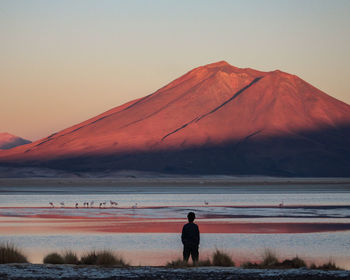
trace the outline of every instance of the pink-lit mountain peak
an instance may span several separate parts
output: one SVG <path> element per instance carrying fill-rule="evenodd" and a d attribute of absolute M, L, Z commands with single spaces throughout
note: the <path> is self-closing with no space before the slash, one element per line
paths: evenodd
<path fill-rule="evenodd" d="M 0 132 L 0 150 L 3 149 L 8 149 L 22 145 L 26 144 L 31 143 L 31 141 L 24 139 L 6 132 L 2 132 L 1 134 Z"/>
<path fill-rule="evenodd" d="M 50 160 L 60 158 L 99 155 L 117 156 L 123 154 L 189 149 L 238 143 L 242 141 L 256 141 L 273 137 L 295 137 L 303 140 L 307 131 L 318 131 L 329 128 L 338 128 L 350 123 L 350 106 L 327 95 L 296 76 L 280 71 L 263 72 L 247 68 L 237 68 L 224 61 L 220 61 L 193 69 L 152 94 L 112 109 L 100 115 L 31 144 L 0 154 L 0 158 L 33 160 L 38 159 Z"/>

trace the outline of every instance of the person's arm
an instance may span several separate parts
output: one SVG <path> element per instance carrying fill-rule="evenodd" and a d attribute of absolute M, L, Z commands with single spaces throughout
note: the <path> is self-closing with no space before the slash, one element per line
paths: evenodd
<path fill-rule="evenodd" d="M 185 239 L 185 235 L 184 230 L 185 227 L 183 227 L 181 237 L 182 244 L 184 244 Z"/>
<path fill-rule="evenodd" d="M 195 234 L 197 234 L 198 246 L 200 243 L 200 234 L 198 226 L 197 227 L 197 233 Z"/>

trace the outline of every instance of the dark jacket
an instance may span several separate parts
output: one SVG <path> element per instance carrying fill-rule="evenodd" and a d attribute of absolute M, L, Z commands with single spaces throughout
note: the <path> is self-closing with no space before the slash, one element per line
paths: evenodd
<path fill-rule="evenodd" d="M 181 238 L 183 245 L 188 246 L 198 246 L 200 242 L 200 235 L 199 230 L 197 225 L 193 223 L 188 223 L 183 226 Z"/>

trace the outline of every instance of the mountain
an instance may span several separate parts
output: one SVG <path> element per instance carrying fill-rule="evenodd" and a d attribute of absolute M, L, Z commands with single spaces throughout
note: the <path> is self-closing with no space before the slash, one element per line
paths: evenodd
<path fill-rule="evenodd" d="M 8 149 L 22 145 L 27 144 L 32 142 L 28 140 L 27 140 L 11 134 L 7 133 L 0 133 L 0 150 L 4 149 Z"/>
<path fill-rule="evenodd" d="M 350 106 L 324 93 L 296 76 L 280 71 L 263 72 L 247 68 L 238 68 L 223 61 L 196 68 L 149 95 L 114 108 L 98 116 L 27 145 L 0 153 L 0 161 L 2 165 L 11 164 L 23 166 L 32 165 L 75 171 L 106 171 L 127 169 L 173 173 L 192 174 L 270 175 L 277 176 L 350 176 Z"/>

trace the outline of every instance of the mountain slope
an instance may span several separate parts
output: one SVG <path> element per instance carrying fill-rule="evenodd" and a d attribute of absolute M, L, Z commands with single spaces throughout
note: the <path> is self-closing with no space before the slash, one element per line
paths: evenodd
<path fill-rule="evenodd" d="M 31 143 L 31 141 L 27 140 L 11 134 L 7 133 L 0 133 L 0 150 L 4 149 L 8 149 L 26 144 Z"/>
<path fill-rule="evenodd" d="M 279 71 L 263 72 L 250 69 L 240 69 L 223 62 L 218 62 L 194 69 L 150 95 L 117 107 L 91 119 L 26 146 L 0 153 L 0 162 L 34 163 L 59 168 L 67 168 L 73 170 L 133 169 L 183 173 L 262 174 L 269 175 L 312 176 L 350 176 L 350 156 L 350 106 L 325 94 L 296 76 Z"/>

